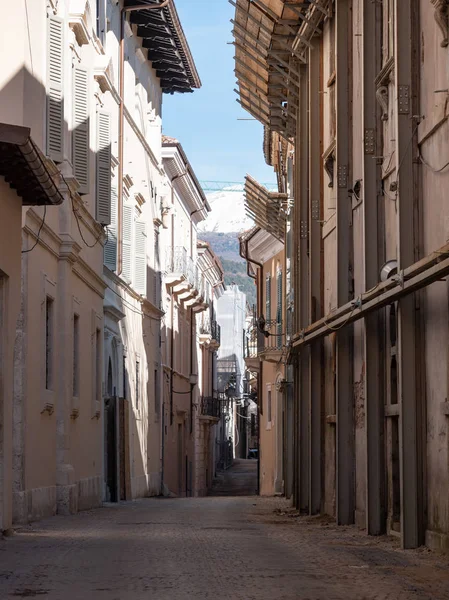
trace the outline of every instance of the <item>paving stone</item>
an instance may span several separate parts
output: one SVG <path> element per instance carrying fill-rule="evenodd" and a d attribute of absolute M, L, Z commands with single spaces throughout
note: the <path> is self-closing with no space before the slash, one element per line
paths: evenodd
<path fill-rule="evenodd" d="M 299 517 L 282 498 L 237 497 L 211 497 L 178 499 L 151 499 L 111 506 L 66 517 L 55 517 L 22 529 L 12 537 L 0 541 L 0 599 L 40 597 L 46 600 L 233 600 L 442 600 L 449 599 L 449 560 L 427 551 L 400 551 L 397 542 L 387 538 L 371 538 L 351 527 L 337 528 L 330 519 Z"/>

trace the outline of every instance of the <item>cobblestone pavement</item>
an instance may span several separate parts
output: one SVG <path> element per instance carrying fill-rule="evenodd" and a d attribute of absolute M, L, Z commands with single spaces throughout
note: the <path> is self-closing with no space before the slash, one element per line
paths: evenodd
<path fill-rule="evenodd" d="M 251 459 L 236 459 L 231 467 L 225 471 L 219 472 L 213 486 L 210 495 L 215 496 L 249 496 L 257 494 L 257 473 L 258 461 Z"/>
<path fill-rule="evenodd" d="M 337 528 L 326 519 L 297 517 L 283 499 L 211 497 L 198 499 L 150 499 L 87 512 L 70 517 L 56 517 L 23 529 L 11 537 L 0 540 L 0 599 L 32 597 L 41 597 L 45 600 L 182 600 L 186 599 L 305 600 L 398 600 L 449 599 L 449 560 L 425 550 L 402 552 L 394 541 L 385 538 L 371 539 L 353 528 Z"/>

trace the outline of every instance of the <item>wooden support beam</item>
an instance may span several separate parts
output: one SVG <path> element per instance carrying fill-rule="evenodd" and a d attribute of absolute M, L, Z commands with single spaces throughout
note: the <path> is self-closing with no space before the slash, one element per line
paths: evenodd
<path fill-rule="evenodd" d="M 337 246 L 336 261 L 337 285 L 337 301 L 339 306 L 350 300 L 351 286 L 350 287 L 351 267 L 350 261 L 352 230 L 350 226 L 351 216 L 348 188 L 350 179 L 349 167 L 350 159 L 350 86 L 351 60 L 350 44 L 352 39 L 352 31 L 350 17 L 350 0 L 339 0 L 336 4 L 336 70 L 337 74 L 336 89 L 336 170 L 337 200 L 336 223 Z M 336 500 L 337 524 L 348 525 L 354 523 L 354 407 L 352 379 L 352 328 L 348 327 L 337 332 L 336 351 L 336 367 L 337 371 L 336 384 L 337 439 L 336 458 L 337 467 Z"/>
<path fill-rule="evenodd" d="M 413 152 L 417 129 L 416 121 L 412 118 L 413 112 L 412 94 L 414 94 L 412 49 L 414 37 L 413 30 L 413 3 L 395 0 L 394 4 L 395 16 L 395 71 L 396 151 L 395 155 L 397 168 L 396 174 L 398 185 L 397 208 L 397 230 L 398 264 L 400 270 L 413 264 L 415 257 L 415 211 L 416 183 L 413 164 Z M 403 548 L 416 548 L 420 541 L 418 505 L 417 398 L 416 355 L 416 337 L 415 298 L 412 294 L 398 301 L 398 393 L 401 410 L 399 433 L 400 457 L 401 507 L 401 539 Z"/>
<path fill-rule="evenodd" d="M 374 158 L 380 145 L 381 125 L 376 97 L 376 75 L 380 71 L 382 6 L 369 0 L 363 0 L 363 35 L 361 41 L 363 45 L 363 115 L 364 143 L 362 147 L 363 157 L 363 233 L 364 287 L 365 291 L 371 289 L 377 284 L 380 271 L 378 241 L 378 204 L 382 200 L 380 168 Z M 386 522 L 385 492 L 384 429 L 384 388 L 382 384 L 380 347 L 381 343 L 381 315 L 377 312 L 364 317 L 365 402 L 366 459 L 367 463 L 367 498 L 366 525 L 368 533 L 372 535 L 379 535 L 385 532 Z"/>

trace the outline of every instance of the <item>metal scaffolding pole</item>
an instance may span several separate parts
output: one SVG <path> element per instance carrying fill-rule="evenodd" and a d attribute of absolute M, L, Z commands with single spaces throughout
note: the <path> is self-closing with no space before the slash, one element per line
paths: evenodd
<path fill-rule="evenodd" d="M 337 111 L 336 134 L 337 200 L 336 222 L 337 238 L 337 301 L 339 306 L 350 300 L 350 259 L 352 232 L 350 225 L 351 215 L 351 206 L 348 200 L 350 144 L 350 56 L 350 45 L 352 38 L 352 31 L 350 19 L 350 0 L 339 0 L 336 4 L 336 103 Z M 354 422 L 352 372 L 352 327 L 347 327 L 337 332 L 336 352 L 337 386 L 336 399 L 337 436 L 336 448 L 337 464 L 336 501 L 337 523 L 343 526 L 354 523 Z"/>
<path fill-rule="evenodd" d="M 321 290 L 322 265 L 321 202 L 321 126 L 320 122 L 321 110 L 321 95 L 320 48 L 309 49 L 309 95 L 308 104 L 309 122 L 308 126 L 309 132 L 308 138 L 309 150 L 309 171 L 308 175 L 309 183 L 308 223 L 309 243 L 309 290 L 308 325 L 321 317 L 322 288 Z M 310 394 L 310 415 L 309 426 L 310 432 L 309 455 L 310 461 L 309 508 L 310 514 L 319 514 L 321 507 L 322 473 L 321 467 L 322 453 L 321 418 L 322 404 L 322 343 L 320 339 L 311 346 L 309 378 Z"/>

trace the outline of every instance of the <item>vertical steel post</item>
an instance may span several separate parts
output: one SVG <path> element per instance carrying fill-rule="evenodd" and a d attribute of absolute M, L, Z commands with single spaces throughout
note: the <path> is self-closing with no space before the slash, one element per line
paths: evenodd
<path fill-rule="evenodd" d="M 352 32 L 350 18 L 350 0 L 339 0 L 336 4 L 336 105 L 337 109 L 336 138 L 337 230 L 337 302 L 340 307 L 351 299 L 351 267 L 350 258 L 352 231 L 350 226 L 351 214 L 351 206 L 349 198 L 350 136 L 351 95 L 350 85 Z M 337 428 L 336 501 L 337 523 L 343 525 L 352 524 L 354 520 L 354 422 L 352 374 L 352 325 L 339 330 L 337 334 L 337 369 L 336 394 Z"/>
<path fill-rule="evenodd" d="M 299 324 L 301 329 L 306 327 L 309 323 L 309 267 L 308 244 L 309 226 L 308 219 L 309 189 L 309 169 L 308 110 L 309 106 L 308 97 L 308 67 L 303 65 L 300 69 L 299 107 L 298 113 L 296 149 L 299 156 L 297 190 L 297 202 L 299 217 L 297 236 L 299 233 Z M 300 456 L 300 510 L 309 512 L 310 508 L 309 504 L 310 486 L 310 448 L 309 444 L 310 436 L 310 347 L 305 347 L 300 351 L 299 404 L 300 436 L 299 444 Z"/>
<path fill-rule="evenodd" d="M 363 235 L 364 285 L 365 291 L 373 288 L 379 280 L 378 219 L 378 201 L 381 196 L 379 167 L 375 158 L 380 147 L 380 131 L 379 110 L 376 100 L 376 89 L 375 78 L 380 69 L 380 50 L 382 6 L 369 0 L 364 0 L 363 7 L 363 120 L 364 142 L 362 147 L 363 157 Z M 375 312 L 364 319 L 365 404 L 365 421 L 367 461 L 367 501 L 366 522 L 368 534 L 379 535 L 385 531 L 386 518 L 385 514 L 384 457 L 384 398 L 381 374 L 380 349 L 380 322 L 379 313 Z"/>
<path fill-rule="evenodd" d="M 415 197 L 416 193 L 413 160 L 415 144 L 416 122 L 413 118 L 413 96 L 415 92 L 413 84 L 413 3 L 395 0 L 394 9 L 395 35 L 395 82 L 396 144 L 397 212 L 397 230 L 398 264 L 399 272 L 413 263 L 415 259 Z M 417 381 L 415 365 L 416 336 L 415 327 L 415 295 L 411 294 L 398 301 L 398 391 L 400 407 L 399 425 L 401 504 L 401 539 L 403 548 L 416 548 L 419 544 L 418 507 L 418 464 L 417 441 Z"/>
<path fill-rule="evenodd" d="M 308 320 L 309 324 L 319 319 L 322 315 L 321 280 L 321 251 L 322 245 L 321 222 L 321 157 L 322 153 L 321 142 L 321 130 L 320 57 L 321 48 L 309 49 L 309 89 L 308 108 L 309 120 L 308 124 L 309 182 L 308 222 L 309 242 L 309 295 Z M 310 431 L 309 450 L 310 465 L 309 504 L 309 513 L 314 514 L 319 513 L 321 508 L 321 462 L 322 458 L 321 447 L 322 363 L 322 341 L 320 340 L 311 345 L 310 354 L 309 384 L 310 390 L 310 416 L 309 427 Z"/>

